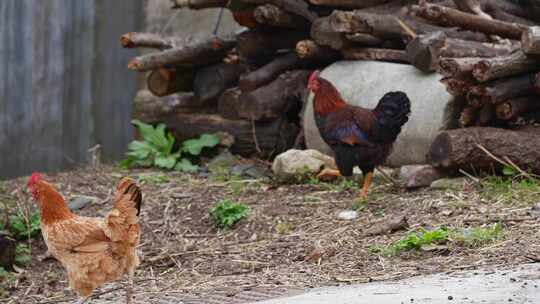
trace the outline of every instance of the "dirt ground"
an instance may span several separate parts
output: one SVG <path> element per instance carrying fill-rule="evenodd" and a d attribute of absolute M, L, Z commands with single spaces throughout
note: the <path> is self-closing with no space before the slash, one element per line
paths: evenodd
<path fill-rule="evenodd" d="M 152 170 L 123 171 L 113 167 L 106 166 L 99 169 L 84 169 L 45 175 L 46 179 L 54 183 L 68 199 L 76 195 L 96 196 L 99 200 L 76 212 L 89 216 L 103 216 L 110 208 L 113 185 L 125 174 L 138 178 L 144 194 L 144 205 L 141 213 L 143 232 L 140 248 L 142 263 L 136 274 L 136 296 L 165 294 L 200 295 L 217 292 L 229 296 L 254 288 L 266 288 L 270 290 L 286 290 L 405 278 L 425 274 L 476 268 L 485 265 L 509 265 L 532 262 L 540 258 L 540 221 L 531 214 L 531 206 L 539 193 L 493 195 L 484 187 L 471 182 L 459 190 L 430 190 L 405 191 L 378 179 L 372 186 L 369 200 L 359 211 L 358 218 L 344 221 L 337 216 L 339 212 L 350 209 L 357 195 L 357 189 L 344 182 L 331 184 L 310 182 L 299 184 L 277 184 L 269 181 L 229 179 L 225 176 L 204 176 Z M 391 257 L 373 253 L 369 247 L 387 244 L 404 236 L 407 230 L 373 236 L 364 236 L 365 230 L 400 215 L 406 215 L 410 228 L 446 226 L 456 228 L 500 222 L 504 228 L 503 238 L 478 248 L 454 246 L 443 250 L 409 252 Z M 52 259 L 40 260 L 46 249 L 40 235 L 32 241 L 32 261 L 4 286 L 8 294 L 0 303 L 56 303 L 73 301 L 74 293 L 68 289 L 65 274 L 58 262 Z M 225 198 L 248 204 L 251 210 L 250 215 L 231 230 L 219 231 L 214 228 L 208 216 L 209 206 Z M 36 209 L 25 189 L 26 177 L 0 183 L 2 198 L 14 207 L 28 205 Z M 102 295 L 120 288 L 113 283 L 103 287 L 95 293 Z M 306 259 L 315 247 L 321 252 L 320 258 Z"/>

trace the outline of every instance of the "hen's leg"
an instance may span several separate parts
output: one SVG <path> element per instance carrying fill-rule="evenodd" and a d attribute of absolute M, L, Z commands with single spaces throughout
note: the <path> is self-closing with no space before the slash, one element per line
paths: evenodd
<path fill-rule="evenodd" d="M 316 177 L 321 180 L 328 181 L 334 180 L 339 177 L 341 176 L 340 171 L 332 169 L 323 169 Z"/>
<path fill-rule="evenodd" d="M 126 304 L 133 304 L 134 302 L 133 297 L 134 299 L 134 275 L 133 271 L 129 271 L 128 274 L 128 285 L 126 289 Z"/>
<path fill-rule="evenodd" d="M 366 199 L 368 195 L 368 190 L 369 186 L 371 183 L 373 175 L 373 171 L 370 171 L 365 175 L 364 180 L 364 181 L 362 189 L 360 196 L 361 198 Z"/>
<path fill-rule="evenodd" d="M 82 304 L 90 297 L 81 297 L 79 296 L 77 301 L 76 304 Z"/>

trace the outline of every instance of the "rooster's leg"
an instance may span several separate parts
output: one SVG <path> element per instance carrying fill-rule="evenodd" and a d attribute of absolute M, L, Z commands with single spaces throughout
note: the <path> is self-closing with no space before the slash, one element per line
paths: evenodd
<path fill-rule="evenodd" d="M 329 181 L 334 180 L 339 177 L 341 176 L 340 171 L 332 169 L 327 169 L 325 168 L 316 176 L 318 180 L 319 179 L 325 181 Z"/>
<path fill-rule="evenodd" d="M 360 196 L 361 198 L 366 199 L 368 195 L 368 190 L 369 186 L 371 183 L 373 175 L 373 171 L 369 171 L 364 178 L 364 181 L 362 189 Z"/>
<path fill-rule="evenodd" d="M 131 271 L 129 271 L 128 276 L 128 285 L 126 289 L 126 304 L 132 304 L 135 302 L 133 301 L 134 295 L 134 273 Z"/>

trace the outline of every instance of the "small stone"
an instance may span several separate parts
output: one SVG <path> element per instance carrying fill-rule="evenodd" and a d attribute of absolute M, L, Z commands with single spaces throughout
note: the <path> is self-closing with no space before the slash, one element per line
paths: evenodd
<path fill-rule="evenodd" d="M 338 214 L 338 218 L 345 220 L 352 220 L 357 218 L 358 217 L 358 213 L 356 211 L 352 210 L 344 210 L 346 211 L 342 211 Z"/>
<path fill-rule="evenodd" d="M 81 196 L 76 196 L 72 198 L 68 204 L 68 206 L 72 211 L 82 209 L 88 205 L 92 203 L 96 202 L 100 199 L 96 198 L 98 197 L 79 195 Z"/>
<path fill-rule="evenodd" d="M 448 296 L 448 300 L 453 300 L 453 296 Z"/>
<path fill-rule="evenodd" d="M 315 175 L 325 168 L 332 169 L 337 169 L 333 158 L 326 155 L 316 150 L 301 150 L 291 149 L 277 156 L 274 160 L 272 167 L 273 172 L 278 179 L 286 181 L 288 180 L 292 180 L 303 177 L 307 175 Z"/>
<path fill-rule="evenodd" d="M 400 168 L 399 178 L 406 188 L 416 188 L 428 186 L 434 181 L 441 178 L 444 174 L 430 165 L 407 165 Z"/>
<path fill-rule="evenodd" d="M 430 188 L 434 189 L 443 190 L 462 190 L 465 183 L 465 178 L 444 178 L 438 179 L 432 182 L 430 186 Z"/>

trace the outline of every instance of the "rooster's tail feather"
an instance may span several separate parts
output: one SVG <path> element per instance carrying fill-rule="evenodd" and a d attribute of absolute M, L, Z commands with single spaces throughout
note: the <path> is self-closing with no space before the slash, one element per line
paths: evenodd
<path fill-rule="evenodd" d="M 408 117 L 411 111 L 410 108 L 410 100 L 404 92 L 397 91 L 395 92 L 389 92 L 383 96 L 374 110 L 375 115 L 377 119 L 372 129 L 373 139 L 378 142 L 385 143 L 390 143 L 396 140 L 397 136 L 401 131 L 402 126 L 408 121 Z"/>

